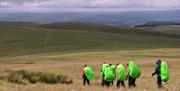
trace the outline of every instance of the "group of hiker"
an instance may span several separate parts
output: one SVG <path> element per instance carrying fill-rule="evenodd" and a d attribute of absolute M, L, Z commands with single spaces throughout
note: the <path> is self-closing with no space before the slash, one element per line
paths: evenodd
<path fill-rule="evenodd" d="M 101 76 L 102 80 L 101 85 L 104 87 L 108 87 L 113 86 L 113 84 L 115 80 L 117 81 L 116 84 L 117 87 L 124 87 L 125 89 L 125 81 L 128 80 L 128 88 L 136 87 L 136 84 L 135 84 L 137 77 L 138 79 L 141 75 L 141 72 L 140 67 L 137 63 L 133 61 L 129 61 L 127 64 L 127 66 L 118 63 L 117 65 L 111 64 L 109 64 L 105 62 L 102 65 L 101 72 Z M 162 82 L 166 82 L 168 81 L 170 77 L 169 74 L 169 70 L 167 62 L 162 61 L 158 59 L 156 62 L 156 65 L 155 70 L 152 74 L 152 76 L 157 75 L 157 84 L 158 88 L 162 88 Z M 81 75 L 83 79 L 83 85 L 86 85 L 86 82 L 89 86 L 91 80 L 95 80 L 95 74 L 91 67 L 87 65 L 84 65 Z"/>

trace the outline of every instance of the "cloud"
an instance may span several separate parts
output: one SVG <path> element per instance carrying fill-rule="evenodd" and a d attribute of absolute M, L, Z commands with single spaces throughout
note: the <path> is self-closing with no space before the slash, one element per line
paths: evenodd
<path fill-rule="evenodd" d="M 0 6 L 1 10 L 7 9 L 5 10 L 26 11 L 31 10 L 33 11 L 38 10 L 55 9 L 55 10 L 62 9 L 73 9 L 77 8 L 88 9 L 99 9 L 120 8 L 132 8 L 130 9 L 137 8 L 141 9 L 146 8 L 154 8 L 152 9 L 161 8 L 180 8 L 180 1 L 178 0 L 0 0 Z"/>

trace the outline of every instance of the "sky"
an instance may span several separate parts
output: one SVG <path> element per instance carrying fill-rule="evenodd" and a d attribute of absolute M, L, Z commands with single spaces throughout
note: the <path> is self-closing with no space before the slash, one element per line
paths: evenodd
<path fill-rule="evenodd" d="M 180 0 L 0 0 L 0 8 L 1 12 L 55 12 L 77 10 L 81 11 L 82 10 L 94 10 L 92 11 L 101 10 L 120 10 L 125 11 L 138 10 L 157 10 L 162 9 L 166 10 L 171 9 L 180 9 Z"/>

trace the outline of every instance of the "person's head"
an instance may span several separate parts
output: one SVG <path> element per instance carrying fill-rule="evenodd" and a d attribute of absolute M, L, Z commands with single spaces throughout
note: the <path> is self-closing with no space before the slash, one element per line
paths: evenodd
<path fill-rule="evenodd" d="M 162 62 L 161 61 L 159 58 L 156 62 L 156 65 L 158 65 Z"/>
<path fill-rule="evenodd" d="M 87 64 L 85 64 L 84 67 L 87 67 Z"/>
<path fill-rule="evenodd" d="M 115 64 L 118 66 L 119 64 L 120 63 Z"/>

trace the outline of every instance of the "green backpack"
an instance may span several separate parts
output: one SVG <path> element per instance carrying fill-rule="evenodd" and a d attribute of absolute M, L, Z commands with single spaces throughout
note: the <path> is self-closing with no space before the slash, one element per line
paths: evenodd
<path fill-rule="evenodd" d="M 117 76 L 118 80 L 125 81 L 126 77 L 126 71 L 125 67 L 121 64 L 117 66 L 118 72 L 118 78 Z"/>
<path fill-rule="evenodd" d="M 114 75 L 116 75 L 116 66 L 115 65 L 111 65 L 111 67 L 113 71 Z"/>
<path fill-rule="evenodd" d="M 160 74 L 162 81 L 167 82 L 170 78 L 170 74 L 168 64 L 165 62 L 161 62 L 160 67 Z"/>
<path fill-rule="evenodd" d="M 141 73 L 139 66 L 133 61 L 131 61 L 127 64 L 129 64 L 128 69 L 129 67 L 129 73 L 130 71 L 129 75 L 133 78 L 137 78 L 140 77 Z"/>
<path fill-rule="evenodd" d="M 95 78 L 95 74 L 93 70 L 88 66 L 84 68 L 85 74 L 88 80 L 94 80 Z"/>
<path fill-rule="evenodd" d="M 103 64 L 102 67 L 102 75 L 104 72 L 105 68 L 109 66 L 109 64 Z"/>
<path fill-rule="evenodd" d="M 115 75 L 111 67 L 106 67 L 104 71 L 104 76 L 105 74 L 104 79 L 105 81 L 109 81 L 110 82 L 114 80 L 115 79 Z"/>

